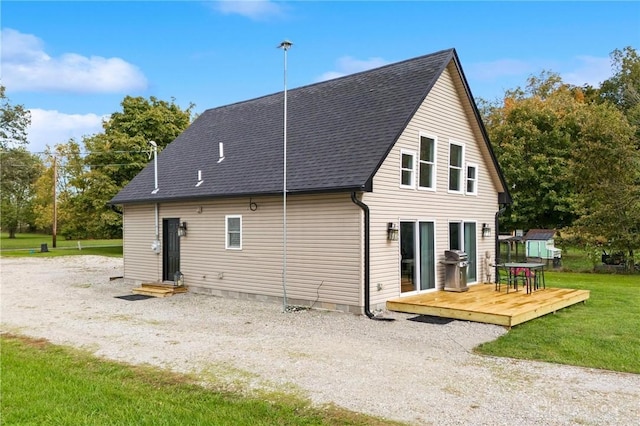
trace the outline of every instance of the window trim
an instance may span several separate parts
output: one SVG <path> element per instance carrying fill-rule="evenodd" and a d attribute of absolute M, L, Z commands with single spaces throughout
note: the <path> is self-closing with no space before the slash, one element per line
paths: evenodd
<path fill-rule="evenodd" d="M 477 195 L 478 193 L 478 180 L 479 182 L 478 175 L 479 171 L 478 169 L 478 165 L 474 163 L 467 163 L 465 167 L 465 194 L 470 195 Z M 473 191 L 468 191 L 468 184 L 470 180 L 468 173 L 470 167 L 474 168 L 475 170 L 475 176 L 472 180 L 474 183 Z"/>
<path fill-rule="evenodd" d="M 416 155 L 415 151 L 404 149 L 400 149 L 400 188 L 409 189 L 415 189 L 416 183 Z M 407 169 L 403 168 L 403 155 L 409 155 L 412 159 L 412 169 Z M 409 185 L 403 184 L 403 172 L 411 170 L 411 184 Z"/>
<path fill-rule="evenodd" d="M 432 191 L 436 191 L 437 179 L 437 136 L 429 134 L 425 132 L 419 132 L 419 140 L 418 163 L 418 172 L 417 185 L 419 190 Z M 420 158 L 420 154 L 422 151 L 422 138 L 424 137 L 433 140 L 433 162 L 424 161 Z M 427 164 L 431 164 L 431 179 L 432 185 L 431 187 L 421 186 L 420 183 L 420 173 L 421 169 L 420 167 L 422 163 Z"/>
<path fill-rule="evenodd" d="M 464 194 L 465 189 L 463 185 L 466 183 L 465 178 L 466 171 L 465 170 L 465 147 L 464 143 L 454 141 L 450 139 L 449 144 L 448 156 L 447 173 L 448 183 L 447 187 L 449 193 L 456 194 Z M 455 167 L 451 165 L 451 146 L 453 145 L 459 146 L 461 149 L 461 163 L 460 167 Z M 459 169 L 459 190 L 451 190 L 451 169 Z"/>
<path fill-rule="evenodd" d="M 242 250 L 243 234 L 242 215 L 225 215 L 225 249 L 230 250 Z M 230 246 L 230 240 L 229 235 L 230 237 L 229 226 L 229 219 L 240 219 L 240 227 L 239 234 L 240 238 L 239 242 L 239 246 Z"/>

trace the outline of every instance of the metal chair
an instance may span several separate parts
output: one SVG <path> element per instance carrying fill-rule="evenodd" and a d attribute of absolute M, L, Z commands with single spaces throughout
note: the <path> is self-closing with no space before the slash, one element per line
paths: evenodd
<path fill-rule="evenodd" d="M 500 291 L 502 284 L 506 284 L 506 291 L 508 294 L 512 281 L 511 272 L 508 268 L 501 264 L 499 264 L 496 269 L 497 271 L 495 287 L 495 291 Z M 516 291 L 517 289 L 517 283 L 516 285 Z"/>

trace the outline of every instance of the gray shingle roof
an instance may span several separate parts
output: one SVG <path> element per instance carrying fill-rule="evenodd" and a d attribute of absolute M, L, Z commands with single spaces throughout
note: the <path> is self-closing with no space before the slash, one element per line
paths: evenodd
<path fill-rule="evenodd" d="M 450 61 L 458 58 L 453 48 L 428 55 L 336 79 L 294 89 L 288 91 L 287 164 L 287 188 L 289 193 L 349 190 L 371 190 L 371 180 L 392 146 Z M 152 196 L 154 169 L 152 162 L 111 200 L 111 204 L 229 196 L 272 194 L 282 193 L 283 183 L 283 92 L 207 110 L 158 155 L 158 193 Z M 224 145 L 224 160 L 218 164 L 218 148 L 221 141 Z M 204 183 L 196 187 L 199 169 Z"/>
<path fill-rule="evenodd" d="M 554 238 L 555 234 L 556 234 L 556 230 L 550 229 L 530 229 L 525 236 L 523 240 L 537 240 L 546 241 L 550 239 Z"/>

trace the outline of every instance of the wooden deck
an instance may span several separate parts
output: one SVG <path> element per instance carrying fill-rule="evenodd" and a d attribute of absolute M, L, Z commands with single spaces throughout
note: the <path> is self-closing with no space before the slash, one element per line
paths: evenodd
<path fill-rule="evenodd" d="M 503 285 L 503 290 L 499 292 L 494 290 L 494 284 L 477 284 L 469 287 L 469 291 L 463 292 L 454 292 L 440 291 L 404 297 L 388 300 L 386 304 L 388 310 L 395 311 L 494 324 L 511 327 L 587 300 L 591 293 L 587 290 L 552 288 L 541 289 L 527 295 L 523 288 L 515 293 L 512 289 L 507 295 Z"/>

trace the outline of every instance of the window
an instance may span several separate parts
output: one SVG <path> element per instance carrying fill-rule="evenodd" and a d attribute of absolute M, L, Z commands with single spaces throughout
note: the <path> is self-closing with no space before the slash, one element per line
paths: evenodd
<path fill-rule="evenodd" d="M 425 135 L 421 135 L 420 140 L 419 176 L 419 187 L 423 189 L 435 189 L 435 173 L 436 167 L 435 163 L 436 143 L 436 139 Z"/>
<path fill-rule="evenodd" d="M 415 184 L 415 153 L 410 151 L 401 150 L 401 187 L 408 188 L 414 188 Z"/>
<path fill-rule="evenodd" d="M 449 191 L 461 193 L 462 191 L 463 166 L 463 162 L 464 153 L 463 146 L 455 143 L 450 143 L 449 150 Z"/>
<path fill-rule="evenodd" d="M 467 164 L 466 183 L 466 194 L 477 195 L 477 166 L 474 164 Z"/>
<path fill-rule="evenodd" d="M 225 217 L 226 221 L 226 249 L 233 249 L 242 250 L 242 215 L 228 215 Z"/>

